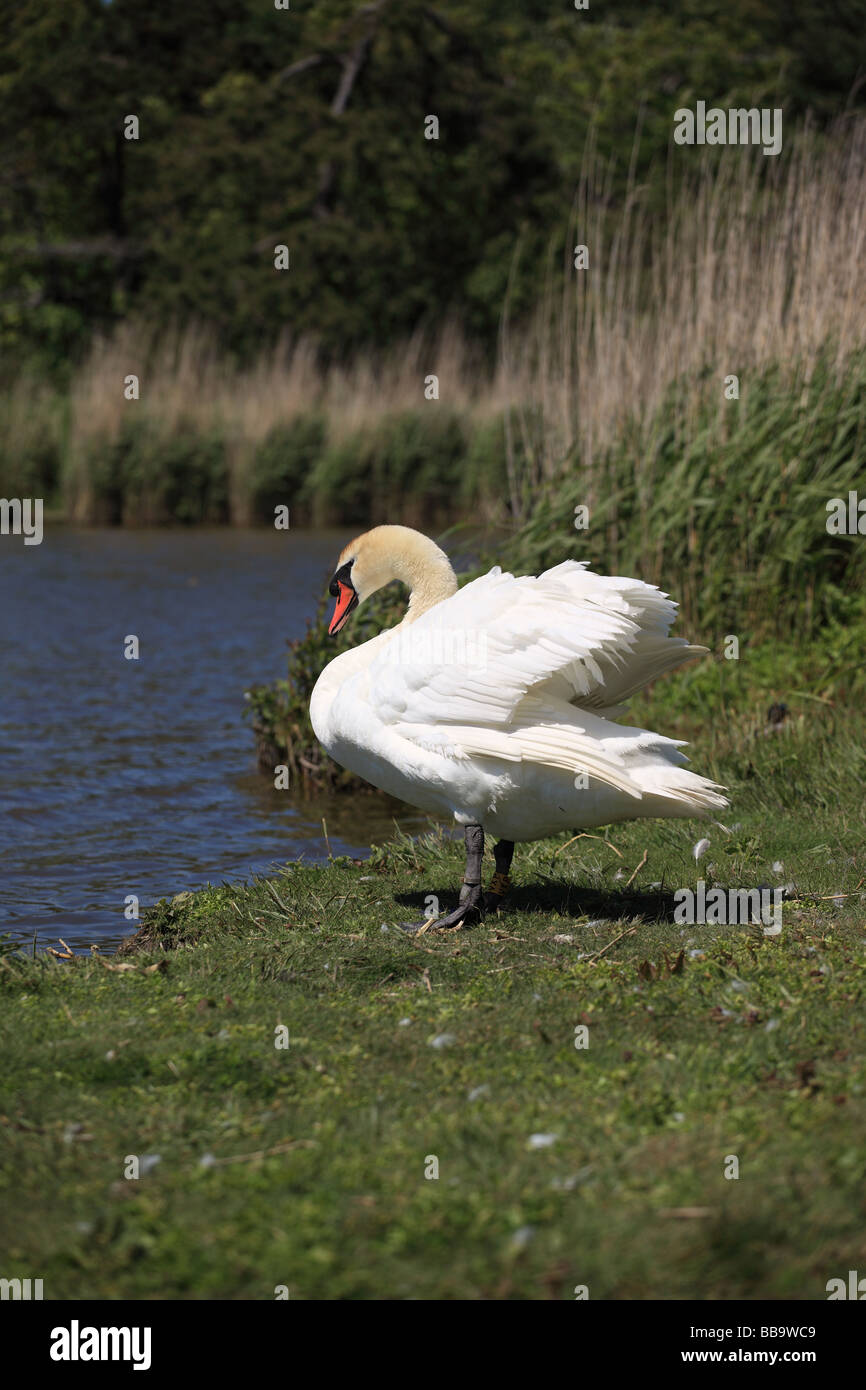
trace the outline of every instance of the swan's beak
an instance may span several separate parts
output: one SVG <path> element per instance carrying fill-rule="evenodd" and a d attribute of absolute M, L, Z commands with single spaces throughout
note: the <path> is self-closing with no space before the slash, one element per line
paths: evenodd
<path fill-rule="evenodd" d="M 359 601 L 358 595 L 351 583 L 335 577 L 328 590 L 337 600 L 329 628 L 329 635 L 336 635 L 345 624 L 350 614 L 357 605 Z"/>

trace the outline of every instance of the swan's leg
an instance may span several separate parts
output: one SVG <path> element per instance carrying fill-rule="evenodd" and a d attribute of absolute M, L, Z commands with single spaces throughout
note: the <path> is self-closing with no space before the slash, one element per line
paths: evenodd
<path fill-rule="evenodd" d="M 496 869 L 491 882 L 490 888 L 484 896 L 483 906 L 485 911 L 495 911 L 501 906 L 511 886 L 509 874 L 515 847 L 515 842 L 503 839 L 497 842 L 494 848 L 494 854 Z"/>
<path fill-rule="evenodd" d="M 465 827 L 464 836 L 466 855 L 466 866 L 459 896 L 460 903 L 470 902 L 473 907 L 479 902 L 480 894 L 484 845 L 484 833 L 481 825 L 471 824 Z"/>
<path fill-rule="evenodd" d="M 482 912 L 481 893 L 481 873 L 484 848 L 484 835 L 482 827 L 477 824 L 470 824 L 464 827 L 464 838 L 466 850 L 466 867 L 461 887 L 458 907 L 445 916 L 434 920 L 426 919 L 420 922 L 400 924 L 404 931 L 414 934 L 425 928 L 445 929 L 460 926 L 470 915 Z"/>

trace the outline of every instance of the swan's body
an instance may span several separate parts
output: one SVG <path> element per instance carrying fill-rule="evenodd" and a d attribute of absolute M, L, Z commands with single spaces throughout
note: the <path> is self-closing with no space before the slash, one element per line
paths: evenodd
<path fill-rule="evenodd" d="M 421 809 L 515 842 L 537 839 L 559 831 L 643 817 L 692 817 L 727 805 L 716 785 L 685 769 L 677 740 L 614 722 L 628 698 L 654 678 L 705 651 L 667 635 L 677 608 L 659 589 L 635 579 L 599 577 L 571 559 L 537 577 L 516 578 L 497 569 L 459 589 L 444 552 L 420 534 L 403 527 L 379 527 L 344 549 L 332 587 L 339 600 L 331 631 L 339 630 L 356 603 L 394 576 L 413 587 L 409 609 L 401 624 L 330 662 L 318 680 L 311 701 L 311 718 L 317 738 L 337 762 L 385 791 Z"/>

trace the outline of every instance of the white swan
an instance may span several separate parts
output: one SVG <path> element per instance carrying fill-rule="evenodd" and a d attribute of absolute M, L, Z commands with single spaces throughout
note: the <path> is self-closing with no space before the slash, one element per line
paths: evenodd
<path fill-rule="evenodd" d="M 358 604 L 396 577 L 411 589 L 408 612 L 397 626 L 336 658 L 323 670 L 311 697 L 310 714 L 317 739 L 338 763 L 395 797 L 464 826 L 468 862 L 458 907 L 437 925 L 458 926 L 469 915 L 499 904 L 507 889 L 514 842 L 634 818 L 700 816 L 728 805 L 715 784 L 685 769 L 679 741 L 614 722 L 628 698 L 657 676 L 707 651 L 668 634 L 677 606 L 657 588 L 635 579 L 594 575 L 580 562 L 568 560 L 538 576 L 516 578 L 498 568 L 460 588 L 446 554 L 427 537 L 403 526 L 379 526 L 344 548 L 329 589 L 337 600 L 329 631 L 336 634 Z M 481 900 L 481 861 L 485 831 L 499 837 L 491 892 Z"/>

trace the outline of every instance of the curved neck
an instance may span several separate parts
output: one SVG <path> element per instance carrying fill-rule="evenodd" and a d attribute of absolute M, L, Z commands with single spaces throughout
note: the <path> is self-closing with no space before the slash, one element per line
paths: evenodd
<path fill-rule="evenodd" d="M 411 624 L 432 607 L 457 592 L 458 585 L 456 576 L 447 556 L 431 539 L 414 529 L 398 526 L 383 526 L 370 533 L 368 539 L 375 538 L 375 548 L 381 558 L 380 565 L 374 565 L 373 586 L 377 587 L 395 578 L 405 584 L 410 590 L 409 606 L 400 626 Z"/>
<path fill-rule="evenodd" d="M 410 590 L 409 604 L 401 625 L 408 625 L 441 601 L 450 597 L 457 592 L 458 586 L 456 577 L 450 565 L 446 560 L 446 566 L 436 566 L 396 576 L 409 586 Z"/>

